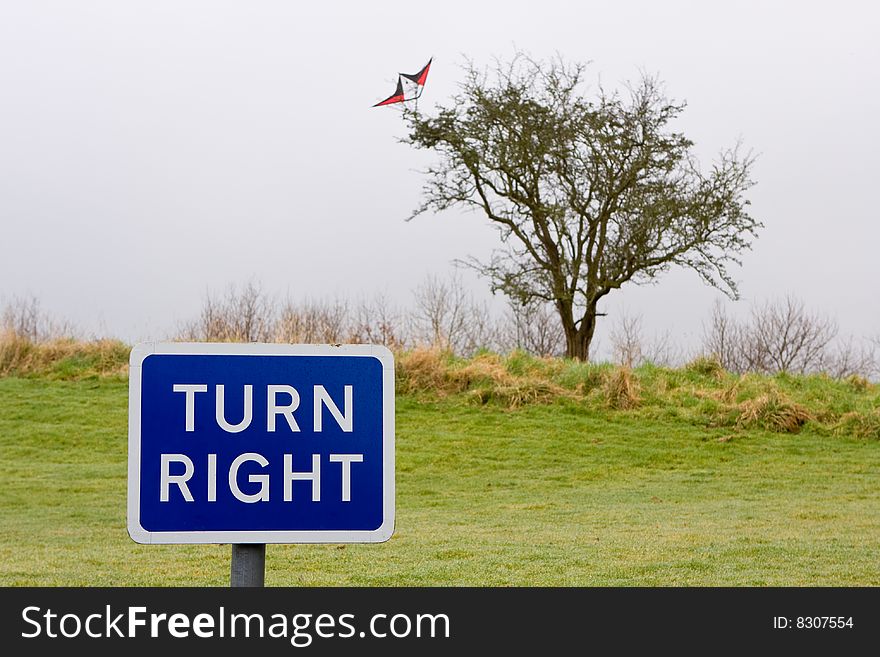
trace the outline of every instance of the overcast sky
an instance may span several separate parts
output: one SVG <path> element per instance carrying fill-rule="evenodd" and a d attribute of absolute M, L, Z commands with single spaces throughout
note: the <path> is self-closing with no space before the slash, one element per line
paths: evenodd
<path fill-rule="evenodd" d="M 515 2 L 250 2 L 3 0 L 0 11 L 0 299 L 35 294 L 49 313 L 72 321 L 88 333 L 116 335 L 128 340 L 168 337 L 177 323 L 196 315 L 206 292 L 254 278 L 271 293 L 308 297 L 385 294 L 403 304 L 424 275 L 448 273 L 454 258 L 487 255 L 498 239 L 480 216 L 455 212 L 404 222 L 419 200 L 421 168 L 431 157 L 396 142 L 404 131 L 397 111 L 369 106 L 392 92 L 398 71 L 414 72 L 435 56 L 421 107 L 447 101 L 461 79 L 464 56 L 482 64 L 521 48 L 540 58 L 558 54 L 569 60 L 592 61 L 588 77 L 610 86 L 645 71 L 660 75 L 669 96 L 689 103 L 679 123 L 705 163 L 739 138 L 757 154 L 751 212 L 766 226 L 736 274 L 744 300 L 734 306 L 744 313 L 750 302 L 792 292 L 857 336 L 880 333 L 878 186 L 880 143 L 880 11 L 875 3 L 859 2 Z M 642 315 L 649 332 L 668 330 L 681 340 L 695 339 L 717 293 L 703 286 L 696 274 L 679 270 L 652 287 L 622 289 L 602 310 Z M 485 283 L 466 275 L 476 294 L 488 296 Z"/>

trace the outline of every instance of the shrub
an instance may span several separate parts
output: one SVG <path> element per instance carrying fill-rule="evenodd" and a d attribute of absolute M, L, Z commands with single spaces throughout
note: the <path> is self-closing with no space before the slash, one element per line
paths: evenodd
<path fill-rule="evenodd" d="M 639 405 L 640 401 L 638 383 L 633 375 L 632 370 L 627 367 L 619 367 L 615 371 L 608 379 L 605 383 L 604 389 L 606 401 L 609 407 L 616 410 L 623 410 L 635 408 Z"/>
<path fill-rule="evenodd" d="M 739 406 L 739 414 L 736 421 L 737 428 L 753 428 L 758 427 L 777 432 L 798 433 L 803 425 L 808 421 L 813 419 L 813 415 L 804 407 L 790 400 L 778 391 L 771 391 L 756 398 L 744 401 Z"/>

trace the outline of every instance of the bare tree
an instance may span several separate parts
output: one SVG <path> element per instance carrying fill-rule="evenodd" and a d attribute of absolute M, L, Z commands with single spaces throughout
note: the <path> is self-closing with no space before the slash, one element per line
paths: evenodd
<path fill-rule="evenodd" d="M 625 284 L 650 281 L 673 266 L 692 268 L 707 283 L 735 298 L 737 288 L 727 269 L 749 245 L 761 224 L 746 213 L 752 158 L 739 156 L 737 149 L 726 151 L 708 173 L 702 173 L 691 151 L 692 142 L 669 127 L 686 106 L 666 99 L 657 80 L 646 76 L 629 88 L 628 99 L 599 87 L 595 100 L 581 95 L 583 66 L 538 62 L 518 53 L 509 64 L 498 64 L 492 78 L 470 65 L 460 93 L 431 117 L 414 108 L 403 111 L 410 131 L 405 143 L 437 152 L 440 162 L 427 169 L 423 203 L 412 215 L 458 206 L 478 210 L 498 228 L 502 246 L 489 261 L 469 260 L 469 264 L 490 279 L 492 287 L 522 304 L 542 300 L 554 305 L 566 342 L 566 355 L 587 361 L 602 298 Z"/>

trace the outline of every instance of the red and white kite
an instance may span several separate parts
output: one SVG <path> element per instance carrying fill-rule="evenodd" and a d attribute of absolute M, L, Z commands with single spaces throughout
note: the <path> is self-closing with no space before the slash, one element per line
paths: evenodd
<path fill-rule="evenodd" d="M 433 57 L 428 62 L 418 73 L 412 74 L 399 74 L 395 92 L 387 98 L 375 104 L 374 107 L 394 104 L 417 99 L 421 96 Z"/>

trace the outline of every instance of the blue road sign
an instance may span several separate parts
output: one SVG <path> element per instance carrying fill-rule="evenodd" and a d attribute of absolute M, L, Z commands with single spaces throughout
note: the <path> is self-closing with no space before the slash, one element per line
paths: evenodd
<path fill-rule="evenodd" d="M 292 543 L 381 542 L 391 537 L 394 525 L 394 387 L 393 356 L 385 347 L 361 345 L 307 345 L 151 343 L 136 346 L 131 353 L 129 400 L 128 532 L 138 543 Z"/>

